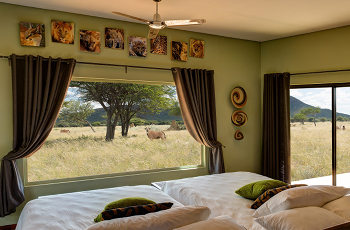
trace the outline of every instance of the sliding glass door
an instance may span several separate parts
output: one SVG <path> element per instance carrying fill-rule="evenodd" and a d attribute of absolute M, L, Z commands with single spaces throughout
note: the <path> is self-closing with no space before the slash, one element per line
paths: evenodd
<path fill-rule="evenodd" d="M 323 84 L 321 85 L 307 85 L 291 86 L 290 95 L 291 133 L 291 175 L 293 184 L 300 183 L 305 183 L 310 185 L 315 184 L 350 186 L 350 84 Z"/>
<path fill-rule="evenodd" d="M 291 89 L 290 92 L 291 137 L 291 178 L 293 182 L 298 183 L 315 184 L 332 185 L 332 121 L 332 87 L 325 87 L 323 88 L 303 88 Z"/>

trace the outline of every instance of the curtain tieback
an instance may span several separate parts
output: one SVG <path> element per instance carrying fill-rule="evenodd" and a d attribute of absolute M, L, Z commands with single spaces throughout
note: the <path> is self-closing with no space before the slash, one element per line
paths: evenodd
<path fill-rule="evenodd" d="M 221 143 L 221 142 L 213 140 L 210 140 L 211 146 L 207 146 L 213 148 L 217 148 L 221 146 L 224 148 L 225 148 L 227 147 L 222 144 Z"/>

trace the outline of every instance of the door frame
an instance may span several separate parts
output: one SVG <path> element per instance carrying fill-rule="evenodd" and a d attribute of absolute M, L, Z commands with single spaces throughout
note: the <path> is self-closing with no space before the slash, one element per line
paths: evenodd
<path fill-rule="evenodd" d="M 337 155 L 336 157 L 337 149 L 336 126 L 336 88 L 341 87 L 350 87 L 350 83 L 327 83 L 325 84 L 312 84 L 294 85 L 290 85 L 290 89 L 314 88 L 331 88 L 332 92 L 332 185 L 336 187 L 336 179 L 337 173 L 336 174 Z"/>

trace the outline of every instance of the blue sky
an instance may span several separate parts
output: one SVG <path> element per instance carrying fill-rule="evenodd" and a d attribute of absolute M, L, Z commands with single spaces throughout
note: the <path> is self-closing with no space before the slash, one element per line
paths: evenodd
<path fill-rule="evenodd" d="M 290 95 L 298 99 L 307 104 L 314 106 L 318 106 L 322 108 L 329 109 L 331 109 L 331 88 L 307 88 L 303 89 L 291 89 L 290 91 Z M 337 112 L 348 114 L 350 114 L 350 87 L 340 87 L 336 89 L 337 106 L 336 104 L 337 110 Z"/>
<path fill-rule="evenodd" d="M 76 93 L 77 88 L 73 87 L 69 87 L 66 95 L 65 101 L 74 100 L 79 100 L 79 93 L 77 96 Z M 101 108 L 103 107 L 98 103 L 92 102 L 94 103 L 90 103 L 94 106 L 94 109 Z"/>

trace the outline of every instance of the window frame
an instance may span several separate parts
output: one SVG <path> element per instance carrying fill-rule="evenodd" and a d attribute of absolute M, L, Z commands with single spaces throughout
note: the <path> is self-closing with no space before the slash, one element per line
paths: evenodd
<path fill-rule="evenodd" d="M 74 182 L 90 180 L 97 180 L 109 178 L 116 178 L 121 177 L 142 175 L 146 174 L 155 173 L 173 172 L 187 170 L 201 170 L 206 169 L 207 172 L 209 172 L 208 163 L 209 152 L 209 148 L 203 145 L 200 145 L 201 148 L 200 153 L 200 160 L 201 164 L 197 165 L 191 165 L 174 167 L 168 168 L 154 169 L 134 171 L 95 175 L 88 176 L 74 177 L 58 179 L 47 180 L 35 181 L 29 182 L 28 177 L 28 163 L 26 157 L 19 161 L 20 171 L 22 175 L 23 184 L 26 187 L 41 185 L 56 184 L 61 183 Z M 175 86 L 175 82 L 162 82 L 156 81 L 134 80 L 116 79 L 94 78 L 77 77 L 73 77 L 72 81 L 102 82 L 121 83 L 142 84 L 171 85 Z"/>

